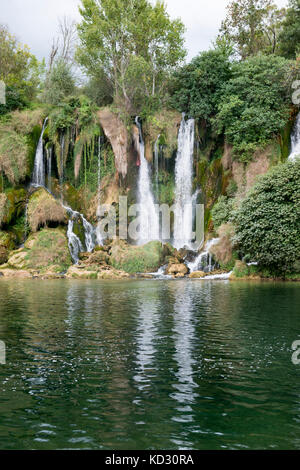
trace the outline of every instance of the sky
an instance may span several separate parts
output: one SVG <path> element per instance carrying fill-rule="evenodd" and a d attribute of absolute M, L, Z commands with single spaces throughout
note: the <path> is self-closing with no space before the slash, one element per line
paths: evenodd
<path fill-rule="evenodd" d="M 81 20 L 78 10 L 79 0 L 1 0 L 0 17 L 0 22 L 8 25 L 11 32 L 15 34 L 22 43 L 27 44 L 30 48 L 32 53 L 36 55 L 40 60 L 44 57 L 48 57 L 53 37 L 57 36 L 58 22 L 58 18 L 65 15 L 77 21 Z M 226 6 L 230 1 L 228 0 L 166 0 L 167 8 L 171 18 L 181 18 L 186 27 L 186 47 L 188 51 L 188 61 L 200 52 L 209 48 L 216 37 L 222 20 L 225 18 Z M 288 0 L 276 0 L 275 3 L 280 7 L 286 6 Z"/>

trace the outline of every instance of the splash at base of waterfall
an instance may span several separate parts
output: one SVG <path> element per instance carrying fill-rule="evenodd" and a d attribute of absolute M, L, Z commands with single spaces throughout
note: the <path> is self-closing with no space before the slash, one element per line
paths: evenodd
<path fill-rule="evenodd" d="M 219 242 L 219 238 L 213 238 L 207 242 L 204 248 L 204 251 L 199 254 L 195 259 L 194 261 L 188 263 L 187 265 L 191 273 L 192 272 L 199 271 L 210 272 L 214 270 L 215 269 L 215 265 L 213 262 L 213 258 L 211 252 L 210 254 L 210 249 Z"/>

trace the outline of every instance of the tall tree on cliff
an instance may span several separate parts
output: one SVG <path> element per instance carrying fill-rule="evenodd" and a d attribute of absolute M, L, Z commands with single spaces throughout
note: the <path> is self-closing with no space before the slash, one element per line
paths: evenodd
<path fill-rule="evenodd" d="M 290 0 L 288 6 L 286 18 L 283 24 L 282 31 L 279 38 L 280 44 L 280 51 L 283 56 L 293 59 L 296 55 L 300 56 L 300 0 Z"/>
<path fill-rule="evenodd" d="M 230 3 L 227 8 L 227 15 L 221 26 L 219 38 L 225 38 L 233 44 L 238 55 L 243 59 L 261 52 L 266 53 L 275 53 L 278 47 L 278 37 L 281 31 L 282 23 L 285 13 L 284 9 L 279 10 L 271 0 L 237 0 Z"/>
<path fill-rule="evenodd" d="M 180 20 L 171 20 L 167 12 L 164 2 L 158 1 L 154 6 L 147 0 L 83 0 L 80 9 L 82 20 L 78 27 L 80 45 L 77 51 L 77 60 L 91 77 L 97 78 L 103 76 L 111 83 L 116 104 L 131 114 L 139 112 L 146 107 L 150 107 L 162 99 L 166 76 L 183 61 L 186 53 L 184 46 L 184 26 Z"/>

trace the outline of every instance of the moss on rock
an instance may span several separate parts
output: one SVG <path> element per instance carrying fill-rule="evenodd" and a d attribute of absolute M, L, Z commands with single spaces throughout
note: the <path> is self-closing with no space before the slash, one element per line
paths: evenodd
<path fill-rule="evenodd" d="M 33 232 L 36 232 L 40 226 L 44 226 L 50 223 L 66 223 L 66 211 L 59 202 L 54 199 L 52 195 L 42 188 L 32 194 L 29 200 L 28 207 L 28 222 L 30 227 Z"/>
<path fill-rule="evenodd" d="M 165 258 L 170 254 L 169 249 L 159 241 L 153 241 L 141 246 L 130 246 L 124 241 L 118 241 L 113 244 L 111 249 L 110 264 L 117 269 L 120 269 L 128 273 L 144 273 L 157 271 L 164 263 Z"/>

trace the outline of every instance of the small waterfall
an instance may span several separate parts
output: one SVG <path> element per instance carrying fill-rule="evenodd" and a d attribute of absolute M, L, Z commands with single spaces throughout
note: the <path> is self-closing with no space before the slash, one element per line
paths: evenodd
<path fill-rule="evenodd" d="M 68 240 L 68 244 L 70 252 L 72 259 L 75 264 L 78 264 L 79 258 L 79 253 L 84 251 L 82 244 L 80 240 L 74 232 L 73 230 L 74 226 L 74 220 L 70 218 L 68 224 L 67 236 Z"/>
<path fill-rule="evenodd" d="M 300 111 L 297 117 L 295 126 L 293 132 L 291 136 L 291 153 L 288 159 L 292 161 L 300 157 Z"/>
<path fill-rule="evenodd" d="M 59 180 L 61 197 L 62 201 L 63 199 L 63 190 L 64 172 L 64 155 L 65 141 L 65 137 L 64 132 L 61 136 L 60 141 L 60 150 L 61 148 L 60 155 L 60 163 Z"/>
<path fill-rule="evenodd" d="M 44 121 L 42 130 L 36 151 L 34 166 L 34 169 L 32 179 L 32 185 L 35 186 L 45 186 L 45 171 L 44 162 L 43 141 L 43 137 L 46 126 L 47 125 L 48 117 Z"/>
<path fill-rule="evenodd" d="M 82 220 L 84 228 L 85 236 L 85 240 L 86 248 L 87 252 L 91 252 L 94 250 L 95 246 L 95 230 L 93 226 L 86 220 L 82 214 L 80 214 L 80 216 Z"/>
<path fill-rule="evenodd" d="M 52 154 L 53 148 L 51 147 L 48 149 L 46 149 L 47 157 L 47 188 L 51 193 L 51 182 L 52 164 Z"/>
<path fill-rule="evenodd" d="M 159 189 L 158 180 L 159 162 L 159 143 L 160 135 L 159 135 L 155 143 L 155 147 L 154 151 L 155 157 L 155 177 L 156 193 L 157 201 L 159 204 Z"/>
<path fill-rule="evenodd" d="M 139 244 L 143 244 L 153 240 L 159 240 L 159 215 L 155 205 L 151 186 L 151 182 L 148 163 L 145 157 L 145 149 L 139 117 L 136 117 L 136 124 L 139 130 L 140 165 L 139 174 L 138 189 L 140 209 L 140 223 Z"/>
<path fill-rule="evenodd" d="M 81 219 L 83 225 L 85 237 L 85 247 L 87 252 L 92 252 L 95 247 L 95 240 L 96 236 L 94 227 L 85 219 L 83 215 L 76 211 L 73 211 L 70 207 L 62 205 L 67 212 L 70 218 L 69 221 L 69 225 L 67 234 L 69 242 L 69 246 L 73 246 L 74 235 L 77 239 L 78 238 L 73 231 L 74 220 Z M 80 251 L 83 253 L 84 249 L 80 241 Z M 75 247 L 79 245 L 75 240 Z M 72 257 L 73 257 L 71 249 L 70 249 Z M 70 221 L 73 223 L 70 225 Z"/>
<path fill-rule="evenodd" d="M 187 264 L 190 271 L 191 272 L 199 271 L 210 272 L 214 270 L 215 266 L 213 263 L 213 258 L 211 253 L 210 252 L 211 247 L 219 242 L 219 238 L 215 238 L 208 241 L 205 246 L 204 251 L 199 254 L 194 261 L 190 262 Z"/>
<path fill-rule="evenodd" d="M 183 115 L 178 137 L 178 149 L 175 168 L 175 203 L 177 207 L 174 225 L 174 246 L 179 249 L 185 246 L 189 247 L 190 246 L 193 223 L 193 200 L 192 191 L 193 169 L 194 136 L 195 132 L 195 120 L 193 119 L 185 120 L 185 116 Z"/>
<path fill-rule="evenodd" d="M 98 205 L 97 209 L 98 225 L 96 231 L 96 237 L 97 243 L 100 247 L 103 243 L 103 239 L 100 230 L 100 223 L 99 225 L 100 217 L 101 196 L 101 138 L 99 135 L 98 144 Z"/>

